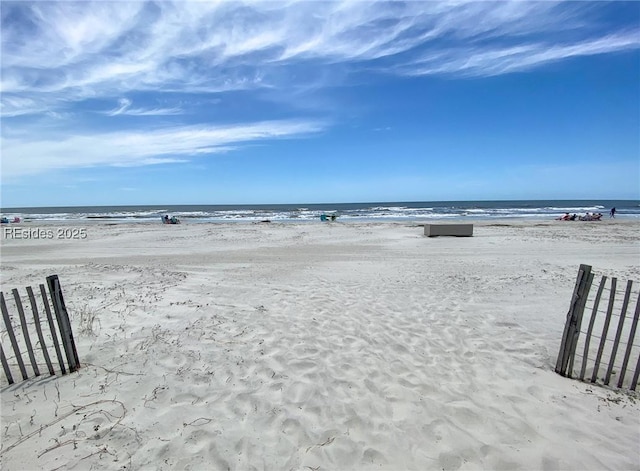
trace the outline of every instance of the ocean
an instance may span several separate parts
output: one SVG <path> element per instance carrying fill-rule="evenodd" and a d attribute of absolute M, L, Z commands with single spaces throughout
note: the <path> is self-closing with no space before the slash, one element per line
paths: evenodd
<path fill-rule="evenodd" d="M 216 222 L 254 222 L 259 221 L 298 222 L 319 220 L 322 214 L 330 215 L 335 214 L 339 221 L 366 221 L 375 220 L 398 221 L 419 221 L 457 219 L 463 218 L 468 220 L 513 218 L 521 219 L 551 220 L 566 213 L 581 215 L 600 212 L 608 219 L 610 208 L 616 207 L 616 218 L 640 218 L 640 200 L 533 200 L 528 201 L 460 201 L 414 202 L 297 204 L 219 205 L 161 205 L 10 208 L 1 209 L 2 215 L 12 221 L 16 216 L 24 222 L 105 222 L 122 223 L 159 221 L 163 215 L 175 216 L 183 222 L 193 223 Z"/>

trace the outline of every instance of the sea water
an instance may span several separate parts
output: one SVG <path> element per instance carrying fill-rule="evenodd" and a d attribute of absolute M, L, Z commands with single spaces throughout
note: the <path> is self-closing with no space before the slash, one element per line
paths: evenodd
<path fill-rule="evenodd" d="M 534 200 L 529 201 L 460 201 L 404 202 L 344 203 L 309 204 L 206 205 L 160 205 L 15 208 L 2 208 L 2 215 L 10 220 L 17 216 L 24 222 L 138 222 L 160 221 L 163 215 L 176 216 L 183 222 L 195 223 L 204 222 L 246 222 L 265 221 L 298 222 L 318 220 L 322 214 L 337 216 L 339 221 L 363 221 L 376 220 L 399 221 L 416 221 L 466 219 L 470 220 L 511 218 L 545 220 L 554 219 L 566 213 L 581 215 L 602 212 L 603 218 L 609 218 L 610 208 L 616 207 L 616 218 L 640 218 L 640 202 L 633 200 L 552 200 L 544 201 Z"/>

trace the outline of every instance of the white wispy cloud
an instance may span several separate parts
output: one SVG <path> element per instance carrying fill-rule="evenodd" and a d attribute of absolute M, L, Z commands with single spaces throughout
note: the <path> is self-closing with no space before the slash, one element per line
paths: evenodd
<path fill-rule="evenodd" d="M 167 108 L 131 108 L 132 101 L 125 98 L 119 99 L 118 107 L 103 114 L 110 116 L 126 115 L 135 116 L 163 116 L 180 114 L 183 112 L 181 108 L 177 107 Z"/>
<path fill-rule="evenodd" d="M 107 166 L 134 166 L 181 162 L 187 161 L 196 156 L 225 152 L 236 146 L 268 140 L 298 137 L 321 131 L 324 127 L 323 123 L 304 121 L 269 121 L 256 123 L 221 126 L 185 126 L 139 131 L 99 132 L 72 135 L 65 137 L 56 134 L 49 136 L 36 133 L 26 133 L 24 129 L 14 132 L 9 130 L 3 141 L 2 178 L 10 178 L 46 172 L 51 170 L 84 167 Z"/>
<path fill-rule="evenodd" d="M 408 65 L 403 66 L 398 70 L 408 75 L 453 74 L 468 76 L 491 76 L 528 70 L 540 65 L 557 61 L 571 57 L 608 53 L 638 47 L 638 36 L 631 34 L 617 34 L 578 44 L 564 45 L 552 45 L 541 42 L 518 46 L 505 47 L 488 50 L 477 48 L 470 50 L 457 48 L 446 51 L 446 58 L 441 50 L 438 54 L 427 54 Z"/>
<path fill-rule="evenodd" d="M 462 73 L 481 76 L 526 69 L 579 54 L 587 55 L 639 47 L 639 29 L 603 32 L 588 14 L 591 6 L 577 2 L 354 2 L 345 0 L 338 2 L 291 1 L 287 2 L 44 2 L 11 4 L 2 24 L 3 93 L 65 93 L 68 97 L 107 96 L 132 90 L 222 91 L 284 85 L 272 82 L 276 70 L 306 61 L 305 65 L 338 63 L 351 64 L 367 61 L 369 70 L 389 69 L 408 74 Z M 489 58 L 507 55 L 509 67 L 494 67 Z M 544 41 L 545 34 L 563 32 L 561 43 L 549 44 Z M 461 63 L 462 57 L 470 58 L 472 67 Z M 381 58 L 393 59 L 380 64 L 374 62 Z"/>
<path fill-rule="evenodd" d="M 46 103 L 29 97 L 16 95 L 14 96 L 10 96 L 2 97 L 0 104 L 0 112 L 3 117 L 13 117 L 28 114 L 41 113 L 46 111 L 50 108 Z"/>

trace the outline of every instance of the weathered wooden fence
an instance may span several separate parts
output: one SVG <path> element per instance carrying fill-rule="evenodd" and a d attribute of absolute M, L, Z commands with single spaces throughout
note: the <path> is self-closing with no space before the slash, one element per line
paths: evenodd
<path fill-rule="evenodd" d="M 640 294 L 638 290 L 638 284 L 631 281 L 619 284 L 616 277 L 601 277 L 595 293 L 591 291 L 594 278 L 591 266 L 581 264 L 572 297 L 558 356 L 555 371 L 564 376 L 606 385 L 614 385 L 618 388 L 636 389 L 640 373 L 640 345 L 636 336 L 640 312 Z"/>
<path fill-rule="evenodd" d="M 60 372 L 64 374 L 77 370 L 80 365 L 70 322 L 58 276 L 53 275 L 46 278 L 48 290 L 43 283 L 39 285 L 40 297 L 36 296 L 30 286 L 26 288 L 26 298 L 22 297 L 18 289 L 13 289 L 9 302 L 15 309 L 15 313 L 10 312 L 4 292 L 0 292 L 0 306 L 4 323 L 4 329 L 0 329 L 0 355 L 5 378 L 10 385 L 14 383 L 13 371 L 17 367 L 24 381 L 30 376 L 22 354 L 26 349 L 33 376 L 40 376 L 40 367 L 46 367 L 50 376 L 56 373 L 50 354 L 50 347 L 54 348 Z M 31 317 L 25 313 L 23 299 L 27 299 L 31 309 Z M 7 338 L 11 348 L 8 357 L 5 351 Z"/>

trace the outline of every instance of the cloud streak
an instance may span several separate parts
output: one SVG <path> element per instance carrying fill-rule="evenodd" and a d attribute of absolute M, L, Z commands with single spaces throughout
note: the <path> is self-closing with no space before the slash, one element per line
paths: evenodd
<path fill-rule="evenodd" d="M 459 75 L 468 77 L 479 76 L 492 76 L 524 71 L 549 63 L 573 57 L 609 53 L 638 47 L 638 34 L 617 34 L 578 44 L 566 45 L 552 45 L 540 42 L 521 46 L 510 46 L 485 50 L 481 48 L 469 49 L 452 49 L 432 55 L 427 54 L 410 64 L 399 67 L 398 72 L 403 74 L 416 76 L 442 74 Z"/>
<path fill-rule="evenodd" d="M 207 155 L 229 151 L 237 145 L 253 143 L 269 140 L 300 137 L 323 130 L 323 123 L 303 121 L 270 121 L 264 122 L 226 126 L 182 126 L 149 130 L 143 132 L 127 131 L 81 134 L 62 138 L 58 136 L 38 136 L 35 132 L 25 139 L 24 129 L 3 139 L 3 151 L 2 170 L 3 178 L 11 178 L 57 170 L 81 167 L 112 166 L 136 166 L 183 162 L 200 155 Z"/>
<path fill-rule="evenodd" d="M 125 98 L 119 99 L 119 107 L 104 113 L 108 116 L 117 116 L 121 115 L 138 116 L 158 116 L 177 115 L 182 113 L 181 109 L 177 107 L 169 108 L 131 108 L 132 101 Z"/>
<path fill-rule="evenodd" d="M 181 2 L 177 3 L 105 2 L 45 2 L 10 4 L 3 20 L 3 93 L 63 93 L 75 98 L 143 90 L 219 91 L 240 90 L 283 85 L 274 81 L 279 69 L 297 66 L 301 61 L 311 68 L 333 64 L 366 64 L 369 70 L 392 70 L 410 76 L 442 73 L 484 76 L 526 69 L 570 57 L 637 48 L 640 42 L 638 29 L 605 33 L 587 22 L 581 9 L 572 3 L 533 2 L 282 2 Z M 545 34 L 566 31 L 562 44 L 544 44 Z M 508 56 L 509 66 L 496 68 L 490 58 Z M 461 57 L 468 57 L 472 65 L 462 64 Z M 545 48 L 553 48 L 552 54 L 544 54 Z M 383 57 L 392 61 L 376 64 Z M 20 18 L 20 22 L 9 22 L 12 17 Z"/>

